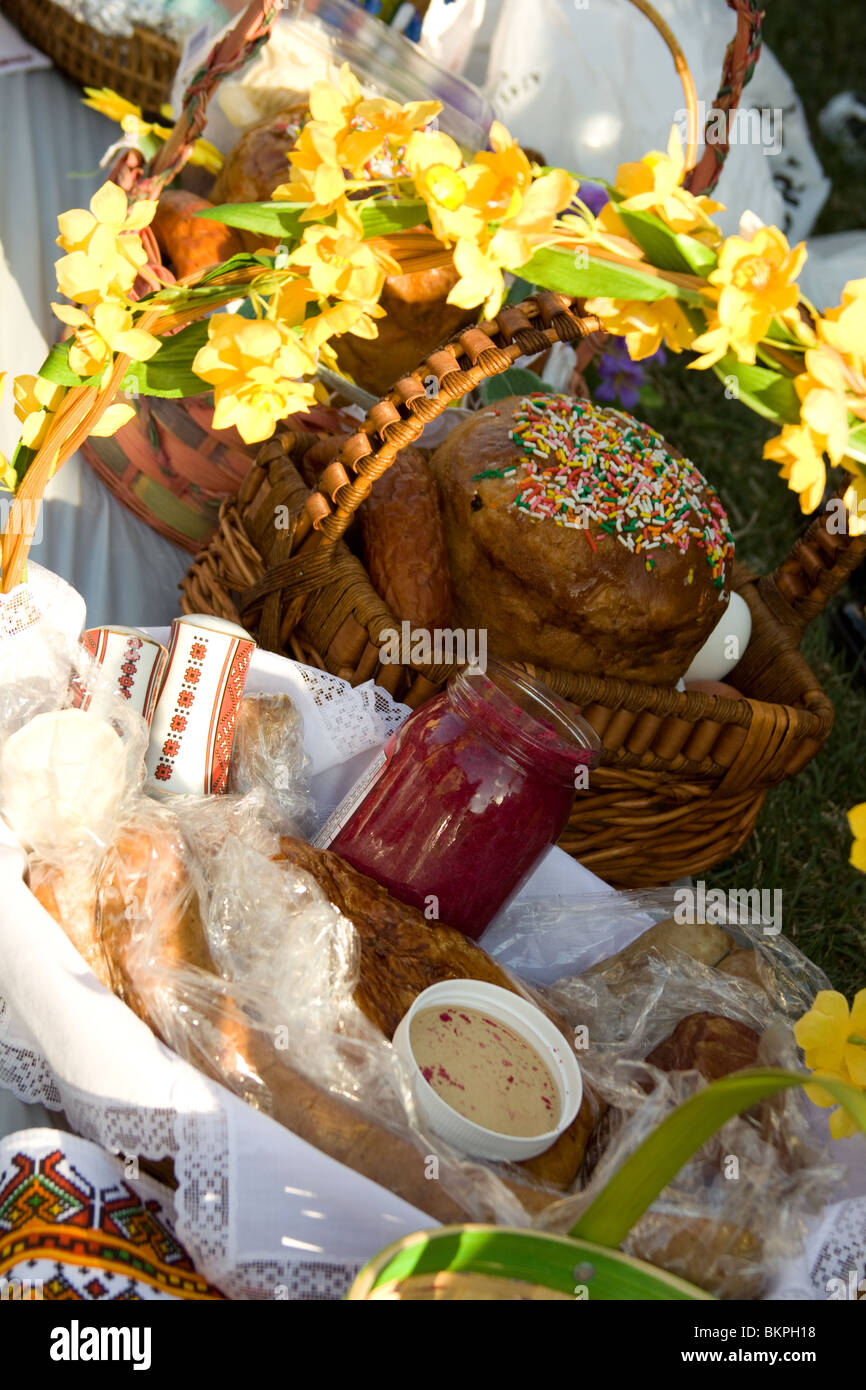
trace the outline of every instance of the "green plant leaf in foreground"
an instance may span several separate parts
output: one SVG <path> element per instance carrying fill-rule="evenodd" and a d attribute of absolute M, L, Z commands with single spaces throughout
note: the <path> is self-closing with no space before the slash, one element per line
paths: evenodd
<path fill-rule="evenodd" d="M 866 1135 L 866 1093 L 836 1078 L 771 1068 L 743 1070 L 713 1082 L 676 1108 L 626 1160 L 574 1226 L 569 1234 L 607 1246 L 618 1246 L 688 1159 L 729 1119 L 779 1091 L 809 1084 L 820 1085 L 847 1109 Z"/>
<path fill-rule="evenodd" d="M 374 1289 L 394 1282 L 447 1272 L 458 1275 L 484 1275 L 505 1280 L 521 1280 L 571 1298 L 579 1297 L 576 1286 L 586 1283 L 591 1301 L 648 1301 L 695 1300 L 712 1301 L 712 1296 L 671 1274 L 594 1243 L 544 1232 L 485 1225 L 445 1226 L 406 1237 L 379 1253 L 359 1274 L 348 1296 L 351 1301 L 365 1300 Z"/>
<path fill-rule="evenodd" d="M 525 368 L 511 367 L 500 374 L 484 381 L 479 388 L 481 399 L 485 405 L 512 395 L 524 395 L 534 392 L 554 393 L 556 389 L 533 372 Z"/>
<path fill-rule="evenodd" d="M 650 263 L 661 269 L 694 274 L 704 277 L 718 264 L 716 252 L 694 237 L 672 231 L 659 217 L 649 212 L 625 210 L 619 205 L 617 213 L 634 240 L 644 252 Z"/>
<path fill-rule="evenodd" d="M 580 258 L 574 249 L 548 247 L 537 250 L 524 266 L 512 268 L 516 274 L 540 287 L 579 297 L 601 296 L 621 299 L 650 301 L 672 297 L 691 304 L 700 304 L 701 297 L 698 291 L 642 270 L 640 261 L 625 265 L 588 254 Z"/>

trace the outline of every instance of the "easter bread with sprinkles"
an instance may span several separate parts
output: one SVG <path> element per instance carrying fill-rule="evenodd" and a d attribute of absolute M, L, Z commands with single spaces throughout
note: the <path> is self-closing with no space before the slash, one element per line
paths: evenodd
<path fill-rule="evenodd" d="M 677 454 L 657 432 L 625 413 L 564 395 L 540 393 L 506 398 L 479 412 L 452 432 L 430 459 L 443 509 L 454 598 L 453 625 L 486 630 L 489 652 L 505 659 L 529 661 L 544 667 L 658 683 L 678 681 L 721 617 L 729 600 L 734 545 L 724 507 L 693 463 Z"/>

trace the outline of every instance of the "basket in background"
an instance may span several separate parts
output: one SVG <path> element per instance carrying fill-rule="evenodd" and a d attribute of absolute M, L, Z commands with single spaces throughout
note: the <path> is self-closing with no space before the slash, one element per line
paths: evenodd
<path fill-rule="evenodd" d="M 619 888 L 653 886 L 709 869 L 736 851 L 750 835 L 769 787 L 799 772 L 822 746 L 832 727 L 834 709 L 798 648 L 805 627 L 866 554 L 866 538 L 829 532 L 825 515 L 814 521 L 776 572 L 759 579 L 735 565 L 733 586 L 749 604 L 753 623 L 750 645 L 728 681 L 742 693 L 736 698 L 530 666 L 526 668 L 576 705 L 602 739 L 603 753 L 588 790 L 579 793 L 561 846 Z M 310 492 L 296 466 L 310 438 L 285 431 L 265 444 L 235 500 L 222 503 L 217 531 L 195 560 L 181 587 L 184 611 L 207 611 L 245 624 L 263 645 L 359 683 L 371 678 L 415 708 L 438 692 L 456 667 L 382 664 L 379 650 L 400 621 L 376 592 L 363 565 L 344 540 L 358 507 L 402 448 L 417 441 L 424 427 L 455 400 L 526 355 L 541 353 L 555 341 L 574 341 L 597 329 L 597 320 L 579 317 L 574 299 L 542 292 L 467 331 L 435 352 L 377 403 Z M 276 507 L 284 508 L 288 526 L 274 526 Z M 424 389 L 432 374 L 439 392 L 431 398 Z"/>
<path fill-rule="evenodd" d="M 180 47 L 169 38 L 136 26 L 131 37 L 105 34 L 78 20 L 52 0 L 0 0 L 0 9 L 28 41 L 45 53 L 58 69 L 82 86 L 107 87 L 148 112 L 155 112 L 170 99 L 172 83 L 180 58 Z"/>

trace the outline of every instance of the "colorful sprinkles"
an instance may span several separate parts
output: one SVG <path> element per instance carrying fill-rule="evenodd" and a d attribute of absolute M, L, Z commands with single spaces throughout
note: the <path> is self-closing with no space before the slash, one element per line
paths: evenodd
<path fill-rule="evenodd" d="M 596 539 L 610 534 L 634 554 L 643 556 L 648 573 L 656 567 L 650 552 L 668 546 L 686 554 L 692 542 L 705 553 L 716 589 L 724 589 L 726 568 L 733 556 L 733 540 L 723 505 L 692 462 L 671 455 L 663 438 L 647 425 L 622 412 L 563 395 L 537 393 L 521 399 L 509 438 L 521 449 L 520 465 L 511 462 L 502 469 L 487 469 L 476 478 L 519 479 L 519 490 L 508 505 L 531 517 L 553 519 L 557 524 L 583 530 L 594 552 L 597 548 L 588 528 L 590 522 L 597 523 Z"/>

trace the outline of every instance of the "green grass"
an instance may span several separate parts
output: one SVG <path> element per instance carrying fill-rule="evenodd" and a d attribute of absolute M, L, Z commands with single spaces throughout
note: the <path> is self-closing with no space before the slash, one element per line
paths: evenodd
<path fill-rule="evenodd" d="M 845 811 L 866 796 L 866 679 L 857 677 L 833 643 L 824 617 L 808 628 L 802 650 L 836 708 L 836 722 L 829 742 L 806 769 L 770 792 L 754 834 L 741 851 L 705 877 L 712 886 L 781 888 L 783 895 L 783 931 L 828 974 L 833 984 L 849 996 L 866 985 L 866 877 L 849 866 L 850 838 Z M 776 430 L 734 401 L 726 401 L 720 382 L 710 373 L 689 371 L 672 359 L 656 379 L 664 397 L 662 406 L 640 412 L 698 464 L 720 493 L 728 509 L 737 544 L 738 558 L 755 572 L 768 572 L 784 557 L 805 523 L 795 497 L 761 456 L 762 443 Z M 798 0 L 768 0 L 765 37 L 791 76 L 805 104 L 817 152 L 834 187 L 816 230 L 826 232 L 866 227 L 866 189 L 862 173 L 845 164 L 817 129 L 817 114 L 838 90 L 864 88 L 861 0 L 844 0 L 833 5 L 805 6 Z"/>

